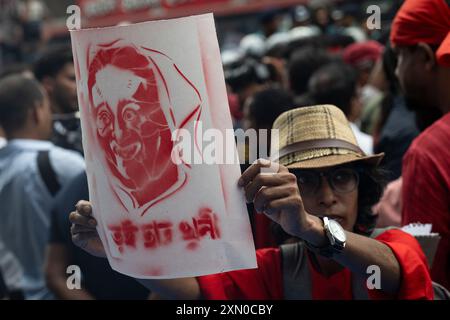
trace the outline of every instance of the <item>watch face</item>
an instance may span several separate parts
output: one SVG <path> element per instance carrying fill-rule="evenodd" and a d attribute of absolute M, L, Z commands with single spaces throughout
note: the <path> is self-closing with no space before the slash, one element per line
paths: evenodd
<path fill-rule="evenodd" d="M 329 223 L 329 229 L 331 234 L 340 242 L 344 242 L 346 241 L 346 237 L 345 233 L 343 229 L 338 222 L 334 221 L 335 220 L 330 220 Z"/>

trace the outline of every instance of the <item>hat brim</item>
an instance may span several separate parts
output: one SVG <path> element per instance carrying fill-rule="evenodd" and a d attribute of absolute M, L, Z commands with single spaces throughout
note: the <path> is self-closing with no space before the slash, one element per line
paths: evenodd
<path fill-rule="evenodd" d="M 287 168 L 310 169 L 314 169 L 318 168 L 329 167 L 345 164 L 357 162 L 363 162 L 369 165 L 374 167 L 378 166 L 384 156 L 384 153 L 368 156 L 356 156 L 355 154 L 329 155 L 310 159 L 296 162 L 290 164 L 286 166 Z"/>

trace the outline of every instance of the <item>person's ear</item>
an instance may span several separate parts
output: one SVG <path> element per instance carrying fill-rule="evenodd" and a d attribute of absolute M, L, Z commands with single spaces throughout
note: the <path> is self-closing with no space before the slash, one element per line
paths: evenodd
<path fill-rule="evenodd" d="M 436 67 L 437 63 L 436 59 L 435 54 L 432 49 L 428 44 L 421 42 L 417 44 L 417 48 L 418 52 L 420 55 L 425 67 L 427 71 L 431 71 L 432 70 Z"/>
<path fill-rule="evenodd" d="M 40 109 L 42 109 L 42 103 L 38 101 L 35 101 L 34 103 L 34 107 L 29 110 L 29 119 L 33 124 L 33 126 L 39 124 L 41 116 L 40 113 L 41 113 Z"/>
<path fill-rule="evenodd" d="M 45 102 L 44 100 L 40 101 L 35 101 L 35 107 L 31 110 L 33 110 L 32 113 L 33 121 L 37 124 L 39 125 L 41 123 L 46 122 L 49 115 L 49 114 L 46 109 Z"/>

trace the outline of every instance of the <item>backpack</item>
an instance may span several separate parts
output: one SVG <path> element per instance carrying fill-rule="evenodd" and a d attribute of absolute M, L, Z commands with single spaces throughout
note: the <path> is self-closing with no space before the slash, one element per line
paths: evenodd
<path fill-rule="evenodd" d="M 39 151 L 37 157 L 37 163 L 38 169 L 43 180 L 48 190 L 53 198 L 57 194 L 61 187 L 60 183 L 58 182 L 56 174 L 50 162 L 49 155 L 49 150 L 45 150 L 43 151 Z"/>

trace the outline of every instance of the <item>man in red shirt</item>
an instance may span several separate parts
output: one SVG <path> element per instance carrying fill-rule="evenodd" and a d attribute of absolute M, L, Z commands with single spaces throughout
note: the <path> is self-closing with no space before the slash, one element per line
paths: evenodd
<path fill-rule="evenodd" d="M 408 102 L 408 106 L 413 108 L 422 127 L 432 124 L 413 142 L 403 160 L 402 223 L 407 224 L 416 222 L 432 223 L 434 232 L 439 232 L 441 238 L 431 271 L 432 279 L 450 290 L 450 10 L 449 1 L 441 0 L 407 0 L 397 14 L 392 27 L 391 40 L 398 54 L 398 64 L 396 72 Z"/>
<path fill-rule="evenodd" d="M 379 182 L 377 167 L 383 154 L 368 156 L 358 147 L 354 134 L 344 114 L 339 108 L 328 104 L 294 109 L 281 114 L 272 127 L 278 129 L 280 139 L 278 147 L 272 146 L 278 153 L 279 170 L 272 173 L 263 172 L 262 168 L 272 165 L 269 160 L 260 160 L 251 165 L 242 175 L 237 183 L 242 189 L 248 202 L 253 202 L 257 212 L 262 212 L 279 225 L 286 233 L 303 241 L 284 245 L 279 248 L 262 249 L 257 251 L 258 268 L 221 273 L 202 277 L 165 280 L 139 280 L 153 292 L 167 298 L 198 299 L 336 299 L 433 299 L 433 290 L 425 257 L 417 241 L 411 236 L 399 230 L 388 230 L 374 235 L 375 219 L 370 209 L 379 199 L 382 188 Z M 105 252 L 95 229 L 96 221 L 92 217 L 92 208 L 89 202 L 79 202 L 76 211 L 71 213 L 73 242 L 92 254 L 105 257 Z M 378 269 L 379 283 L 370 286 L 369 276 Z"/>

